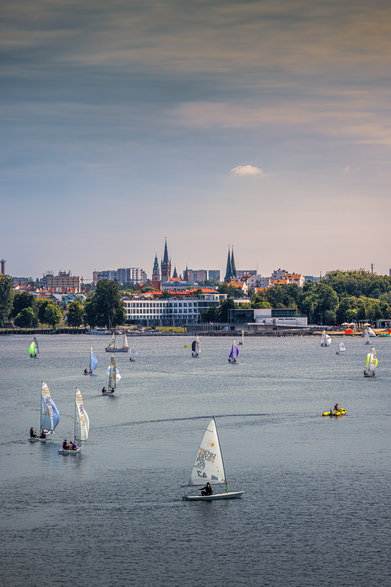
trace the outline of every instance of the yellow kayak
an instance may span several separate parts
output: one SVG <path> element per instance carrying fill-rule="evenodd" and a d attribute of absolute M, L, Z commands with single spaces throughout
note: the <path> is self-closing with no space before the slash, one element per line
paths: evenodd
<path fill-rule="evenodd" d="M 334 416 L 336 417 L 346 415 L 346 410 L 342 408 L 340 408 L 337 410 L 332 409 L 334 410 L 327 411 L 322 413 L 322 416 L 330 416 L 330 417 Z"/>

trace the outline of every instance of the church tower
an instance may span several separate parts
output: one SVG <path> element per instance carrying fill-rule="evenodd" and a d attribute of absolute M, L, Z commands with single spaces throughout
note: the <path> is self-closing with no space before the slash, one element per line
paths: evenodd
<path fill-rule="evenodd" d="M 226 270 L 225 276 L 224 280 L 226 284 L 227 283 L 230 281 L 232 275 L 231 258 L 230 249 L 228 246 L 228 252 Z"/>
<path fill-rule="evenodd" d="M 165 243 L 163 259 L 161 262 L 161 276 L 162 282 L 167 282 L 170 280 L 171 276 L 171 261 L 168 256 L 167 238 L 166 237 L 165 242 Z"/>
<path fill-rule="evenodd" d="M 154 262 L 152 274 L 152 281 L 158 282 L 160 279 L 159 263 L 158 262 L 157 253 L 155 253 L 155 257 Z"/>
<path fill-rule="evenodd" d="M 236 277 L 236 267 L 234 257 L 233 246 L 232 244 L 231 253 L 231 277 L 237 278 Z"/>

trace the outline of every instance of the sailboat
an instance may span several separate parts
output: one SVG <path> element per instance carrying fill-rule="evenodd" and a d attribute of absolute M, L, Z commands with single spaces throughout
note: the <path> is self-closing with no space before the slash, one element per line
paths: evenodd
<path fill-rule="evenodd" d="M 244 332 L 242 329 L 241 334 L 241 339 L 238 344 L 242 346 L 244 345 Z"/>
<path fill-rule="evenodd" d="M 89 366 L 89 368 L 84 370 L 84 375 L 93 375 L 93 371 L 97 368 L 98 364 L 98 360 L 94 353 L 93 352 L 93 348 L 91 345 L 90 349 Z"/>
<path fill-rule="evenodd" d="M 73 442 L 69 444 L 65 441 L 64 441 L 62 449 L 57 452 L 64 455 L 81 453 L 82 443 L 88 440 L 89 430 L 89 418 L 84 406 L 82 395 L 79 389 L 76 387 L 75 396 L 75 405 L 74 428 L 74 433 Z"/>
<path fill-rule="evenodd" d="M 363 334 L 364 338 L 365 344 L 369 345 L 370 344 L 370 340 L 368 328 L 366 328 Z"/>
<path fill-rule="evenodd" d="M 38 441 L 45 442 L 48 436 L 53 433 L 60 420 L 60 414 L 52 398 L 48 387 L 46 383 L 42 381 L 41 387 L 40 410 L 40 436 L 37 436 L 32 427 L 30 430 L 30 442 L 34 442 Z"/>
<path fill-rule="evenodd" d="M 198 335 L 196 335 L 195 339 L 192 344 L 191 346 L 192 352 L 192 357 L 196 358 L 197 356 L 198 358 L 201 352 L 200 343 L 200 341 Z"/>
<path fill-rule="evenodd" d="M 239 350 L 236 344 L 235 340 L 233 340 L 233 342 L 230 353 L 228 358 L 228 362 L 231 363 L 237 363 L 237 358 L 239 354 Z"/>
<path fill-rule="evenodd" d="M 116 363 L 114 357 L 111 357 L 110 363 L 106 371 L 107 375 L 107 384 L 102 390 L 102 394 L 107 395 L 111 395 L 115 392 L 117 383 L 121 378 L 120 373 L 116 366 Z"/>
<path fill-rule="evenodd" d="M 337 355 L 339 355 L 343 354 L 346 350 L 346 349 L 345 345 L 343 341 L 340 341 L 338 346 L 338 350 L 336 352 Z"/>
<path fill-rule="evenodd" d="M 369 353 L 367 354 L 366 359 L 364 372 L 364 376 L 367 377 L 374 377 L 375 375 L 375 370 L 378 365 L 378 360 L 376 356 L 376 351 L 375 347 L 372 347 Z"/>
<path fill-rule="evenodd" d="M 322 347 L 326 347 L 330 346 L 331 342 L 331 337 L 327 334 L 325 330 L 322 332 L 321 341 L 321 345 Z"/>
<path fill-rule="evenodd" d="M 193 495 L 189 494 L 182 497 L 188 501 L 210 501 L 226 499 L 236 499 L 242 497 L 244 491 L 228 491 L 228 484 L 225 472 L 224 465 L 217 428 L 215 417 L 212 417 L 207 427 L 202 439 L 191 473 L 189 482 L 187 487 L 198 487 L 205 486 L 202 491 L 201 495 Z M 207 487 L 224 484 L 224 492 L 216 493 L 211 493 L 207 494 L 206 484 L 211 484 Z"/>
<path fill-rule="evenodd" d="M 134 362 L 135 361 L 137 356 L 138 356 L 138 351 L 136 349 L 132 348 L 129 349 L 130 355 L 129 360 L 130 362 Z"/>
<path fill-rule="evenodd" d="M 129 348 L 129 347 L 127 336 L 125 332 L 123 335 L 123 340 L 122 347 L 117 347 L 116 344 L 116 338 L 117 334 L 113 333 L 112 338 L 109 344 L 106 348 L 106 352 L 128 352 Z"/>
<path fill-rule="evenodd" d="M 34 337 L 32 342 L 30 343 L 28 351 L 29 353 L 30 358 L 37 358 L 37 357 L 39 353 L 39 346 L 36 337 Z"/>

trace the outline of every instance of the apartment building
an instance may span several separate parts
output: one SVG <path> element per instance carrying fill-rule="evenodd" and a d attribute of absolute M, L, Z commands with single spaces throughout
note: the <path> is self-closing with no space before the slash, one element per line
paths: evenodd
<path fill-rule="evenodd" d="M 123 300 L 127 322 L 136 323 L 148 326 L 150 325 L 169 326 L 180 326 L 190 324 L 195 324 L 198 322 L 202 312 L 210 308 L 219 304 L 220 298 L 220 294 L 206 294 L 196 298 L 179 298 L 157 299 L 153 298 L 149 299 L 125 298 Z"/>

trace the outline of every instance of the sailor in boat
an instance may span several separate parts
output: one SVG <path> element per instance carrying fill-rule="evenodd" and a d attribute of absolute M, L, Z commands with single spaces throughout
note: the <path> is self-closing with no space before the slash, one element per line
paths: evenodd
<path fill-rule="evenodd" d="M 338 402 L 337 402 L 334 407 L 335 412 L 336 411 L 339 411 L 339 406 Z"/>
<path fill-rule="evenodd" d="M 35 432 L 33 427 L 31 427 L 29 433 L 30 434 L 30 438 L 36 438 L 37 436 L 36 432 Z"/>
<path fill-rule="evenodd" d="M 92 370 L 91 369 L 87 369 L 87 367 L 84 371 L 84 375 L 90 375 L 92 374 Z"/>
<path fill-rule="evenodd" d="M 41 431 L 40 438 L 42 439 L 46 439 L 46 434 L 43 428 Z"/>
<path fill-rule="evenodd" d="M 213 490 L 211 484 L 208 482 L 205 487 L 201 488 L 201 495 L 206 496 L 213 495 Z"/>

